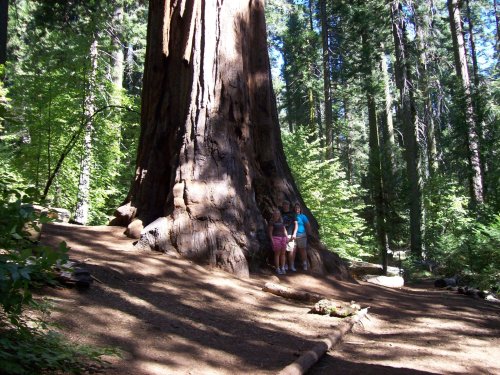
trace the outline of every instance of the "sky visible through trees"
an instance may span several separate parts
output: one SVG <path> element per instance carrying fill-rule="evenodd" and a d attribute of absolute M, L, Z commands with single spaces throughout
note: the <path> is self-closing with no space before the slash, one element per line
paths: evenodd
<path fill-rule="evenodd" d="M 388 264 L 394 251 L 405 251 L 409 268 L 432 264 L 443 274 L 461 274 L 483 285 L 494 285 L 499 279 L 500 250 L 499 140 L 498 109 L 499 95 L 499 18 L 496 0 L 406 0 L 378 1 L 316 0 L 268 0 L 266 6 L 269 53 L 284 148 L 294 179 L 310 212 L 318 220 L 320 237 L 329 249 L 348 259 L 367 259 Z M 6 59 L 0 92 L 0 171 L 4 179 L 13 178 L 20 186 L 33 189 L 36 201 L 69 209 L 84 224 L 105 224 L 125 199 L 135 172 L 136 153 L 140 130 L 141 93 L 146 45 L 147 3 L 124 1 L 27 1 L 9 1 Z"/>

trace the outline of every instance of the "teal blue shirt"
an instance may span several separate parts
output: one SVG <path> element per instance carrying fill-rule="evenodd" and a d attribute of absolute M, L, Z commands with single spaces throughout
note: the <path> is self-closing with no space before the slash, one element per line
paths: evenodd
<path fill-rule="evenodd" d="M 300 213 L 302 214 L 298 214 L 296 217 L 298 223 L 297 236 L 302 236 L 306 234 L 306 224 L 310 223 L 309 222 L 308 218 L 304 214 Z"/>

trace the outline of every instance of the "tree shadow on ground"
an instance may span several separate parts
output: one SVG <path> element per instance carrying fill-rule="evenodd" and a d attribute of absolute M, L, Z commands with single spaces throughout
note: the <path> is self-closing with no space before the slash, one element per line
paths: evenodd
<path fill-rule="evenodd" d="M 129 239 L 116 237 L 116 233 L 123 229 L 106 227 L 79 227 L 59 225 L 47 225 L 44 229 L 44 242 L 54 245 L 65 239 L 71 248 L 70 257 L 83 262 L 98 281 L 89 290 L 79 293 L 74 290 L 56 290 L 51 292 L 54 301 L 59 302 L 54 317 L 76 340 L 103 345 L 114 345 L 125 351 L 125 360 L 117 362 L 112 373 L 153 373 L 157 370 L 172 373 L 184 373 L 209 369 L 222 373 L 244 372 L 250 369 L 257 372 L 275 372 L 293 360 L 297 354 L 311 346 L 316 335 L 330 325 L 331 321 L 325 320 L 316 327 L 309 327 L 302 337 L 297 333 L 303 328 L 297 318 L 306 313 L 308 308 L 263 292 L 260 282 L 243 281 L 221 271 L 210 272 L 198 265 L 183 259 L 174 259 L 158 253 L 132 251 Z"/>
<path fill-rule="evenodd" d="M 266 281 L 278 281 L 273 274 L 256 274 L 246 281 L 218 270 L 209 270 L 190 261 L 152 252 L 140 252 L 133 249 L 132 241 L 122 235 L 123 227 L 82 227 L 52 224 L 44 227 L 43 239 L 46 244 L 56 245 L 63 239 L 71 246 L 70 257 L 85 262 L 87 267 L 98 280 L 88 291 L 80 293 L 66 289 L 50 291 L 58 305 L 53 319 L 65 326 L 70 336 L 78 341 L 120 347 L 125 353 L 124 360 L 113 360 L 113 368 L 107 370 L 106 374 L 205 373 L 230 374 L 243 372 L 261 374 L 275 373 L 293 361 L 319 339 L 326 336 L 340 320 L 308 313 L 311 306 L 264 293 L 261 289 Z M 394 290 L 377 286 L 336 281 L 333 277 L 319 277 L 298 273 L 282 277 L 280 281 L 284 285 L 321 294 L 328 298 L 346 301 L 355 300 L 363 306 L 370 306 L 370 319 L 364 328 L 356 327 L 354 336 L 363 342 L 361 346 L 347 342 L 343 344 L 334 369 L 343 364 L 359 373 L 386 373 L 401 368 L 416 373 L 440 373 L 424 364 L 473 355 L 481 350 L 487 353 L 498 340 L 499 308 L 471 298 L 442 291 L 419 289 Z M 456 344 L 465 337 L 469 339 L 467 348 Z M 330 354 L 322 366 L 333 365 Z M 477 365 L 483 369 L 489 365 L 487 361 Z"/>

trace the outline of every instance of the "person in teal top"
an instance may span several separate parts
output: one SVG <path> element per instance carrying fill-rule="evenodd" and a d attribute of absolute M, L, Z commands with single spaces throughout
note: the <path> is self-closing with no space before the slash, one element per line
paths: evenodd
<path fill-rule="evenodd" d="M 306 270 L 308 269 L 307 254 L 307 235 L 311 233 L 311 229 L 309 221 L 306 215 L 303 214 L 300 204 L 298 202 L 294 204 L 295 211 L 297 224 L 296 241 L 296 247 L 298 251 L 303 265 L 303 269 Z"/>

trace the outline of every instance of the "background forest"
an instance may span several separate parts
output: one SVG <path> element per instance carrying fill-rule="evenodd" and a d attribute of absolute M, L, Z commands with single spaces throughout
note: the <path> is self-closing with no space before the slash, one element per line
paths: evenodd
<path fill-rule="evenodd" d="M 269 48 L 285 153 L 303 199 L 318 221 L 323 242 L 345 259 L 379 261 L 386 270 L 390 262 L 404 258 L 404 269 L 410 275 L 432 272 L 446 276 L 457 275 L 475 287 L 498 289 L 500 277 L 500 151 L 499 116 L 500 89 L 499 72 L 500 28 L 497 0 L 267 0 L 267 20 Z M 81 371 L 81 356 L 96 360 L 105 351 L 67 345 L 51 334 L 43 336 L 21 314 L 25 306 L 33 306 L 29 285 L 51 282 L 51 268 L 66 257 L 66 247 L 55 250 L 38 246 L 33 256 L 33 244 L 25 238 L 24 228 L 35 217 L 24 202 L 69 209 L 73 222 L 88 225 L 107 224 L 113 212 L 124 201 L 134 174 L 135 156 L 140 129 L 140 108 L 147 25 L 147 3 L 128 0 L 92 1 L 72 0 L 68 1 L 0 0 L 0 285 L 0 366 L 9 365 L 13 373 L 32 373 L 42 369 Z"/>
<path fill-rule="evenodd" d="M 302 194 L 320 224 L 321 237 L 330 249 L 349 259 L 372 259 L 386 266 L 395 252 L 408 254 L 407 269 L 422 263 L 442 274 L 467 276 L 483 287 L 497 283 L 500 260 L 499 171 L 498 82 L 499 17 L 495 0 L 466 0 L 370 1 L 316 0 L 299 1 L 271 0 L 267 2 L 269 47 L 286 155 Z M 133 174 L 140 119 L 140 102 L 147 22 L 147 3 L 128 1 L 1 1 L 8 6 L 7 48 L 2 48 L 2 76 L 0 116 L 0 173 L 3 189 L 16 187 L 25 200 L 70 210 L 74 222 L 91 225 L 104 224 L 126 196 Z"/>

